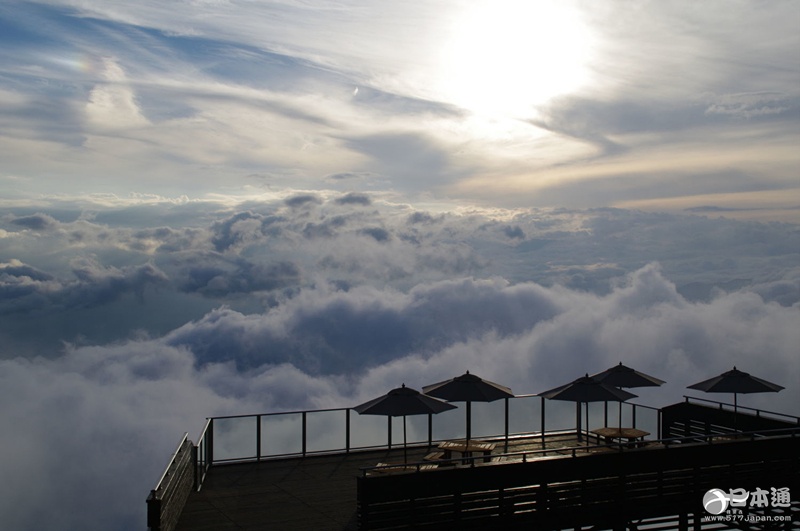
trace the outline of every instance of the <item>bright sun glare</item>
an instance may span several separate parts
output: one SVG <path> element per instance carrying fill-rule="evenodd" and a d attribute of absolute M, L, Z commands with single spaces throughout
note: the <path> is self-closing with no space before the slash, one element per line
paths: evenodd
<path fill-rule="evenodd" d="M 442 50 L 440 90 L 448 100 L 477 114 L 518 118 L 530 116 L 536 106 L 556 96 L 574 91 L 588 80 L 587 66 L 589 50 L 588 33 L 579 15 L 568 2 L 552 0 L 529 1 L 507 0 L 488 0 L 471 6 L 453 20 L 450 34 Z"/>

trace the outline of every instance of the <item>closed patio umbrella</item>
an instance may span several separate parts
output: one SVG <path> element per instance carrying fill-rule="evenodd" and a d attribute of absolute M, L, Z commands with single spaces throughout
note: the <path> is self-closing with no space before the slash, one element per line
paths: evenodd
<path fill-rule="evenodd" d="M 753 376 L 751 374 L 739 370 L 735 367 L 731 370 L 714 377 L 686 387 L 688 388 L 707 392 L 720 393 L 733 393 L 734 397 L 734 430 L 736 430 L 736 417 L 738 408 L 737 397 L 739 393 L 746 394 L 750 393 L 773 392 L 778 392 L 784 389 L 784 387 Z"/>
<path fill-rule="evenodd" d="M 403 416 L 404 451 L 404 462 L 407 462 L 406 415 L 436 414 L 456 407 L 442 400 L 422 394 L 418 391 L 403 385 L 399 388 L 393 389 L 386 394 L 352 408 L 359 414 L 392 416 Z"/>
<path fill-rule="evenodd" d="M 468 444 L 471 437 L 471 402 L 490 402 L 501 399 L 515 397 L 510 388 L 501 385 L 481 378 L 468 371 L 464 374 L 445 381 L 429 385 L 423 387 L 423 393 L 452 402 L 466 402 L 466 439 Z"/>

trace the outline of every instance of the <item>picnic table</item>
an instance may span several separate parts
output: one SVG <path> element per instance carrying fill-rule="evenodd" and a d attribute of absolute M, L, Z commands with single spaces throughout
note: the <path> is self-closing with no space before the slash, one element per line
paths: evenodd
<path fill-rule="evenodd" d="M 443 453 L 443 459 L 451 459 L 453 452 L 460 453 L 463 458 L 470 458 L 475 454 L 483 454 L 485 463 L 491 461 L 491 452 L 497 447 L 495 443 L 477 441 L 455 440 L 453 441 L 444 441 L 439 443 L 438 447 Z"/>
<path fill-rule="evenodd" d="M 631 444 L 642 443 L 645 437 L 651 433 L 633 428 L 609 427 L 605 427 L 592 430 L 590 432 L 596 435 L 599 443 L 601 437 L 607 442 L 612 442 L 615 440 L 626 440 Z"/>

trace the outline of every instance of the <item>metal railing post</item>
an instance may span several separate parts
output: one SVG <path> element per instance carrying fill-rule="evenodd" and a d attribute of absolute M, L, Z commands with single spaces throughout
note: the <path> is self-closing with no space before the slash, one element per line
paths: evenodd
<path fill-rule="evenodd" d="M 507 447 L 509 437 L 509 430 L 510 426 L 509 419 L 509 399 L 507 396 L 504 400 L 504 418 L 505 430 L 504 428 L 505 434 L 505 443 Z"/>
<path fill-rule="evenodd" d="M 428 415 L 428 445 L 429 449 L 432 445 L 433 437 L 433 416 L 430 412 Z"/>
<path fill-rule="evenodd" d="M 208 462 L 208 466 L 213 465 L 214 459 L 214 419 L 211 417 L 207 433 L 208 441 L 207 440 Z"/>
<path fill-rule="evenodd" d="M 192 459 L 194 475 L 193 476 L 193 490 L 196 491 L 199 489 L 200 474 L 199 470 L 198 455 L 198 447 L 194 445 L 191 445 Z"/>
<path fill-rule="evenodd" d="M 540 420 L 541 437 L 543 448 L 545 445 L 545 419 L 546 421 L 545 412 L 545 398 L 541 397 Z"/>
<path fill-rule="evenodd" d="M 659 441 L 662 437 L 662 413 L 661 409 L 657 409 L 657 438 Z"/>
<path fill-rule="evenodd" d="M 303 411 L 302 414 L 302 454 L 305 458 L 307 451 L 307 411 Z"/>
<path fill-rule="evenodd" d="M 256 415 L 256 457 L 257 461 L 261 461 L 262 432 L 261 429 L 261 415 Z"/>
<path fill-rule="evenodd" d="M 349 408 L 345 410 L 346 422 L 346 442 L 345 440 L 346 448 L 345 446 L 346 453 L 350 453 L 351 435 L 350 409 Z"/>

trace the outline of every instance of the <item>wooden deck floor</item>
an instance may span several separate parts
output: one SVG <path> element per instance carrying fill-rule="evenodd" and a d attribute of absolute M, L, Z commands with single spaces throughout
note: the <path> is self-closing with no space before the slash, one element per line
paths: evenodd
<path fill-rule="evenodd" d="M 379 462 L 402 463 L 404 450 L 399 449 L 263 461 L 258 463 L 219 465 L 211 468 L 200 492 L 191 493 L 179 520 L 177 531 L 271 530 L 290 531 L 343 531 L 356 529 L 356 478 L 361 467 L 375 466 Z M 494 453 L 541 449 L 541 438 L 516 440 L 507 449 L 499 443 Z M 547 448 L 555 448 L 578 445 L 573 435 L 547 438 Z M 428 448 L 408 448 L 408 462 L 420 461 L 427 452 Z"/>

